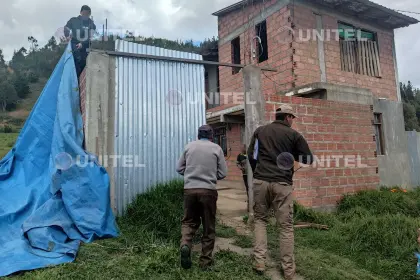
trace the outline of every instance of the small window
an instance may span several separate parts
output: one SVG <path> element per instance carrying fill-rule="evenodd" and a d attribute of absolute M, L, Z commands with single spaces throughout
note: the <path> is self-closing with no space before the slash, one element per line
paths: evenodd
<path fill-rule="evenodd" d="M 267 28 L 266 21 L 264 21 L 256 25 L 256 34 L 259 38 L 259 41 L 257 38 L 258 62 L 260 63 L 265 61 L 268 60 L 268 51 L 267 32 Z"/>
<path fill-rule="evenodd" d="M 385 149 L 384 142 L 383 129 L 382 124 L 383 126 L 382 119 L 382 114 L 380 113 L 374 113 L 374 124 L 373 122 L 375 129 L 375 138 L 377 149 L 377 154 L 380 155 L 385 155 Z"/>
<path fill-rule="evenodd" d="M 219 145 L 222 149 L 223 151 L 225 156 L 227 156 L 227 145 L 226 128 L 224 127 L 220 127 L 215 129 L 214 130 L 214 143 Z"/>
<path fill-rule="evenodd" d="M 241 58 L 240 41 L 240 37 L 237 37 L 231 41 L 232 59 L 232 63 L 235 64 L 241 64 Z M 239 72 L 240 70 L 240 68 L 232 68 L 232 74 L 235 74 Z"/>
<path fill-rule="evenodd" d="M 378 78 L 382 76 L 381 71 L 379 49 L 375 33 L 367 30 L 357 28 L 351 25 L 343 23 L 339 23 L 338 25 L 341 62 L 341 67 L 342 71 L 351 72 L 358 74 L 369 76 L 378 77 Z"/>

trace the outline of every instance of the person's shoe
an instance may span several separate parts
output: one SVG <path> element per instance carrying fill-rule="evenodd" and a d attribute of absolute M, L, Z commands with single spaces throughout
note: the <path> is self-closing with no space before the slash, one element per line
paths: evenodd
<path fill-rule="evenodd" d="M 253 265 L 253 269 L 257 274 L 261 275 L 264 274 L 265 270 L 265 265 L 263 264 L 255 264 Z"/>
<path fill-rule="evenodd" d="M 190 269 L 192 265 L 191 256 L 191 252 L 190 248 L 186 245 L 183 245 L 185 246 L 182 246 L 180 251 L 181 257 L 181 264 L 182 268 L 186 269 Z"/>
<path fill-rule="evenodd" d="M 199 266 L 202 271 L 215 271 L 214 266 L 214 261 L 209 262 L 205 263 L 200 263 Z"/>

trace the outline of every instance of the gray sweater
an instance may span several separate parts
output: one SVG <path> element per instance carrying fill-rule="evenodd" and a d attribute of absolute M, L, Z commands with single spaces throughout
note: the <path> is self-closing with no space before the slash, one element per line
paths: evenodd
<path fill-rule="evenodd" d="M 208 140 L 199 140 L 187 144 L 183 153 L 181 156 L 177 165 L 177 172 L 184 176 L 184 189 L 195 189 L 200 188 L 216 190 L 217 180 L 221 180 L 225 178 L 227 174 L 227 167 L 223 152 L 220 146 Z"/>

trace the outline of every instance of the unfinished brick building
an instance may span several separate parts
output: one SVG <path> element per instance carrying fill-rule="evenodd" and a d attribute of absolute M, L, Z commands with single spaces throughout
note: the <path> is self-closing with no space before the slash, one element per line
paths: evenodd
<path fill-rule="evenodd" d="M 214 13 L 218 17 L 219 35 L 219 62 L 240 64 L 253 64 L 263 67 L 277 68 L 276 72 L 263 71 L 261 77 L 267 122 L 274 120 L 274 111 L 282 103 L 291 103 L 299 115 L 295 128 L 304 135 L 315 155 L 319 157 L 331 155 L 359 155 L 365 167 L 345 168 L 343 162 L 330 166 L 301 170 L 295 174 L 296 197 L 303 205 L 315 207 L 331 207 L 345 193 L 376 187 L 380 184 L 391 186 L 395 185 L 410 186 L 409 163 L 398 77 L 394 38 L 394 29 L 416 24 L 417 20 L 366 0 L 276 0 L 261 1 L 243 1 Z M 236 157 L 245 141 L 244 134 L 244 104 L 238 96 L 243 95 L 243 77 L 240 70 L 227 67 L 219 67 L 219 90 L 216 94 L 219 98 L 210 98 L 211 105 L 207 111 L 207 122 L 215 128 L 217 141 L 222 147 L 229 162 L 229 180 L 241 181 L 241 175 L 235 164 Z"/>

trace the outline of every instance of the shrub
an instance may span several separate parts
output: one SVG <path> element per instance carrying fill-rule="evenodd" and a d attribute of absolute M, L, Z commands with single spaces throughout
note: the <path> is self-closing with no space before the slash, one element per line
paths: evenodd
<path fill-rule="evenodd" d="M 13 131 L 12 127 L 8 125 L 4 125 L 3 129 L 4 133 L 12 133 Z"/>

